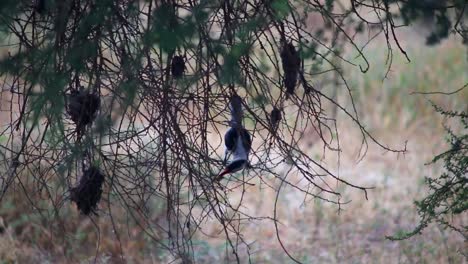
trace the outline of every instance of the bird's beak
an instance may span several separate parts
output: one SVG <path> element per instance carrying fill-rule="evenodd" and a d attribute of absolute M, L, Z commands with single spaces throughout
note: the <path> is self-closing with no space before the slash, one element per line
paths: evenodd
<path fill-rule="evenodd" d="M 223 178 L 224 175 L 229 173 L 230 172 L 227 168 L 225 169 L 221 172 L 220 173 L 217 178 L 216 180 L 219 181 Z"/>

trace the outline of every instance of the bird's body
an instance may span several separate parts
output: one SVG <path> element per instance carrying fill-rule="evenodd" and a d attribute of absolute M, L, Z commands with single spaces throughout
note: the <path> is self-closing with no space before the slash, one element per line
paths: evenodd
<path fill-rule="evenodd" d="M 251 149 L 251 138 L 249 132 L 241 125 L 242 115 L 241 100 L 239 96 L 234 96 L 231 100 L 230 104 L 231 116 L 230 128 L 226 132 L 224 137 L 225 143 L 225 151 L 224 164 L 228 161 L 230 155 L 232 154 L 232 160 L 228 163 L 223 171 L 218 175 L 217 180 L 221 180 L 224 175 L 235 172 L 239 171 L 245 168 L 248 163 L 248 159 L 249 153 Z"/>
<path fill-rule="evenodd" d="M 225 161 L 230 153 L 234 155 L 233 159 L 240 158 L 248 159 L 248 153 L 250 152 L 251 144 L 251 139 L 249 134 L 247 130 L 242 127 L 238 129 L 231 127 L 226 133 L 224 138 L 225 142 Z"/>

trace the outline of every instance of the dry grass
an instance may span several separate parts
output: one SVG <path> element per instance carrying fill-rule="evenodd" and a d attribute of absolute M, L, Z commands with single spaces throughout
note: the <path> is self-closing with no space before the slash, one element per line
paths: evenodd
<path fill-rule="evenodd" d="M 406 63 L 403 58 L 397 56 L 388 79 L 381 82 L 386 70 L 383 46 L 377 42 L 367 50 L 372 64 L 371 71 L 365 75 L 356 74 L 356 69 L 350 69 L 349 78 L 362 120 L 380 141 L 397 148 L 402 147 L 407 140 L 408 152 L 404 155 L 385 153 L 378 146 L 370 145 L 365 158 L 358 163 L 360 139 L 356 126 L 339 116 L 340 139 L 343 149 L 339 166 L 334 154 L 323 157 L 320 146 L 312 146 L 311 153 L 344 178 L 356 184 L 375 187 L 369 194 L 369 200 L 365 200 L 364 195 L 353 189 L 335 186 L 343 192 L 343 200 L 351 200 L 338 214 L 337 207 L 310 199 L 304 200 L 303 196 L 285 187 L 281 193 L 278 206 L 279 233 L 285 246 L 293 256 L 306 263 L 461 263 L 466 261 L 459 252 L 468 252 L 463 238 L 432 225 L 420 236 L 401 242 L 391 242 L 384 237 L 414 227 L 418 219 L 412 201 L 422 197 L 426 191 L 422 183 L 423 176 L 434 176 L 440 174 L 441 166 L 423 166 L 437 153 L 441 152 L 445 147 L 442 117 L 435 113 L 426 98 L 430 98 L 445 108 L 467 109 L 468 93 L 467 89 L 455 96 L 431 95 L 432 96 L 410 95 L 412 91 L 454 90 L 468 82 L 466 71 L 468 64 L 467 51 L 458 40 L 449 40 L 434 48 L 421 48 L 422 40 L 409 39 L 408 35 L 402 35 L 404 42 L 412 59 L 412 63 Z M 112 232 L 112 221 L 106 214 L 101 215 L 96 225 L 88 218 L 80 216 L 72 205 L 66 204 L 60 213 L 65 222 L 54 217 L 54 212 L 45 205 L 41 211 L 45 218 L 33 212 L 30 204 L 19 189 L 12 189 L 0 205 L 0 227 L 6 227 L 0 237 L 0 263 L 86 263 L 95 259 L 95 246 L 99 243 L 99 253 L 96 257 L 99 263 L 158 263 L 167 261 L 163 252 L 139 229 L 134 221 L 128 221 L 128 212 L 123 209 L 115 208 L 117 229 L 124 230 L 119 235 L 120 243 Z M 246 241 L 253 242 L 251 250 L 252 263 L 291 263 L 277 241 L 274 225 L 271 221 L 248 222 L 242 226 Z M 249 187 L 244 202 L 246 212 L 258 216 L 272 216 L 273 212 L 275 192 L 256 181 L 257 186 Z M 200 235 L 193 241 L 197 249 L 196 256 L 199 263 L 217 263 L 226 261 L 226 242 Z M 220 230 L 218 225 L 208 222 L 203 227 L 204 233 L 214 235 Z M 279 182 L 264 176 L 265 180 L 273 186 L 279 187 Z M 159 220 L 158 209 L 150 220 L 157 224 Z M 120 246 L 125 254 L 125 259 L 120 259 Z M 239 193 L 232 193 L 233 200 Z"/>
<path fill-rule="evenodd" d="M 62 206 L 59 215 L 55 215 L 50 204 L 43 203 L 38 210 L 32 210 L 26 195 L 20 190 L 11 190 L 5 198 L 0 209 L 0 223 L 3 231 L 0 237 L 0 263 L 87 263 L 95 260 L 99 263 L 158 263 L 165 258 L 165 254 L 139 227 L 143 221 L 137 223 L 124 209 L 113 206 L 114 219 L 108 216 L 105 202 L 100 203 L 100 217 L 95 221 L 88 217 L 79 214 L 76 208 L 70 204 Z M 151 217 L 150 222 L 156 223 L 162 219 L 158 210 L 154 210 L 155 212 Z M 115 229 L 120 231 L 117 235 L 113 232 L 113 224 L 114 220 Z M 29 198 L 37 197 L 30 193 Z M 125 255 L 120 255 L 123 249 Z M 99 251 L 96 255 L 97 245 Z M 137 215 L 136 219 L 140 219 Z"/>
<path fill-rule="evenodd" d="M 314 200 L 304 200 L 303 195 L 287 188 L 283 189 L 278 206 L 281 238 L 287 249 L 294 257 L 307 263 L 463 263 L 467 260 L 460 254 L 468 251 L 467 245 L 459 235 L 431 226 L 421 235 L 406 241 L 396 242 L 386 240 L 385 236 L 415 227 L 419 221 L 412 201 L 422 198 L 426 190 L 422 180 L 426 176 L 435 177 L 442 171 L 441 164 L 425 166 L 435 155 L 443 151 L 446 146 L 443 124 L 449 123 L 435 112 L 428 99 L 447 109 L 467 110 L 468 88 L 454 96 L 436 95 L 412 95 L 411 92 L 452 91 L 468 83 L 468 76 L 465 71 L 468 67 L 467 49 L 457 40 L 449 40 L 436 47 L 430 48 L 422 46 L 425 40 L 405 34 L 402 38 L 412 59 L 412 63 L 407 63 L 402 56 L 395 56 L 392 69 L 387 79 L 383 81 L 386 71 L 384 47 L 378 41 L 367 50 L 372 67 L 369 73 L 361 75 L 354 69 L 349 71 L 349 79 L 362 121 L 378 140 L 394 148 L 403 148 L 406 141 L 408 152 L 403 155 L 387 153 L 377 146 L 370 144 L 363 161 L 359 161 L 360 137 L 356 126 L 338 115 L 341 144 L 343 148 L 339 166 L 335 156 L 328 154 L 320 161 L 354 184 L 376 187 L 369 194 L 369 201 L 359 191 L 341 186 L 335 186 L 342 191 L 344 201 L 351 201 L 338 213 L 337 207 Z M 263 221 L 249 223 L 243 227 L 246 241 L 255 242 L 250 250 L 254 263 L 292 263 L 278 244 L 273 222 Z M 256 216 L 273 216 L 275 192 L 257 182 L 257 186 L 249 188 L 245 200 L 246 211 Z M 200 242 L 201 251 L 206 252 L 199 259 L 203 263 L 217 263 L 225 259 L 225 241 L 210 239 L 208 243 Z M 208 223 L 204 231 L 215 236 L 219 228 Z M 314 146 L 311 151 L 319 160 L 323 151 L 320 146 Z M 270 180 L 270 185 L 278 187 L 280 181 Z M 467 217 L 458 221 L 468 221 Z"/>

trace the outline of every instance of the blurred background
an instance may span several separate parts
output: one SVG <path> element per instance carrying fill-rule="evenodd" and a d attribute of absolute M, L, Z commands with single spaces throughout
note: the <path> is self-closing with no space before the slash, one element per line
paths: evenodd
<path fill-rule="evenodd" d="M 410 63 L 398 50 L 393 53 L 392 69 L 388 72 L 386 39 L 382 36 L 373 40 L 365 49 L 371 68 L 366 74 L 353 67 L 344 66 L 344 73 L 352 92 L 361 121 L 376 139 L 392 148 L 408 148 L 404 155 L 388 152 L 371 143 L 363 156 L 359 128 L 337 111 L 342 151 L 339 156 L 325 154 L 321 146 L 314 144 L 317 136 L 312 130 L 304 134 L 304 142 L 309 145 L 309 154 L 317 161 L 338 174 L 341 178 L 360 186 L 373 187 L 368 193 L 368 200 L 361 191 L 348 187 L 336 186 L 342 194 L 342 201 L 347 203 L 341 209 L 284 187 L 278 198 L 277 207 L 278 228 L 283 246 L 278 242 L 273 216 L 279 181 L 265 177 L 263 182 L 254 180 L 243 195 L 243 210 L 253 216 L 257 216 L 259 221 L 242 222 L 243 239 L 249 242 L 250 259 L 242 259 L 254 263 L 293 263 L 284 251 L 283 247 L 295 258 L 306 263 L 466 263 L 467 243 L 461 236 L 432 224 L 422 234 L 405 241 L 390 241 L 384 237 L 413 229 L 419 221 L 413 202 L 424 197 L 427 192 L 423 178 L 440 175 L 443 170 L 443 163 L 425 165 L 447 148 L 445 126 L 449 126 L 455 131 L 462 131 L 460 125 L 434 111 L 431 101 L 445 109 L 467 111 L 468 88 L 454 95 L 432 94 L 419 94 L 436 91 L 451 92 L 468 83 L 468 48 L 457 37 L 451 37 L 434 46 L 425 46 L 427 35 L 423 26 L 417 27 L 398 30 L 398 39 L 410 58 Z M 94 261 L 101 263 L 165 263 L 171 260 L 158 245 L 157 235 L 144 233 L 122 208 L 113 208 L 115 219 L 106 215 L 93 219 L 81 215 L 71 203 L 62 205 L 60 214 L 70 216 L 66 218 L 51 219 L 31 209 L 32 205 L 21 189 L 4 197 L 0 207 L 0 263 L 86 263 Z M 207 219 L 192 241 L 198 263 L 228 263 L 226 241 L 216 237 L 223 230 L 218 222 Z M 337 90 L 336 99 L 345 105 L 351 103 L 345 89 L 337 89 L 343 83 L 323 84 L 322 90 Z M 164 205 L 155 203 L 153 221 L 164 221 Z M 57 225 L 64 231 L 62 236 L 53 235 L 51 231 Z M 127 230 L 119 234 L 120 243 L 115 239 L 114 228 Z M 0 123 L 9 123 L 9 116 L 2 113 Z M 240 193 L 232 192 L 229 199 L 238 200 Z M 365 43 L 370 39 L 364 34 L 358 42 Z M 43 210 L 54 210 L 49 204 L 44 203 Z M 302 178 L 291 176 L 290 181 L 300 182 Z M 456 220 L 466 224 L 468 215 Z M 119 256 L 122 250 L 126 256 Z"/>

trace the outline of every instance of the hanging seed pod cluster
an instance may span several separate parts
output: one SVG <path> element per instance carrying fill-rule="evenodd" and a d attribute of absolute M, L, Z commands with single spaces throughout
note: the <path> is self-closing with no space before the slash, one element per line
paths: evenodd
<path fill-rule="evenodd" d="M 76 124 L 77 138 L 79 140 L 84 131 L 85 127 L 93 122 L 100 107 L 100 100 L 99 96 L 95 93 L 83 90 L 79 90 L 81 91 L 74 90 L 70 93 L 68 104 L 67 111 L 72 121 Z"/>
<path fill-rule="evenodd" d="M 96 212 L 97 205 L 101 199 L 102 191 L 102 187 L 104 180 L 104 176 L 97 167 L 91 167 L 84 172 L 77 186 L 71 189 L 71 200 L 77 204 L 79 211 L 85 215 L 89 215 L 91 212 L 97 215 Z"/>
<path fill-rule="evenodd" d="M 76 125 L 78 127 L 83 127 L 91 123 L 95 118 L 100 106 L 100 99 L 97 94 L 85 91 L 86 90 L 79 91 L 73 90 L 70 95 L 67 112 L 70 116 L 72 120 Z"/>
<path fill-rule="evenodd" d="M 176 78 L 178 78 L 182 77 L 185 70 L 185 65 L 184 58 L 181 56 L 174 56 L 171 63 L 171 71 L 172 75 Z"/>
<path fill-rule="evenodd" d="M 75 202 L 80 212 L 86 215 L 92 213 L 96 214 L 96 207 L 101 198 L 102 191 L 102 187 L 104 180 L 104 176 L 97 167 L 91 167 L 82 171 L 84 171 L 76 187 L 71 188 L 71 201 Z M 95 118 L 100 107 L 100 97 L 95 93 L 85 90 L 82 88 L 79 90 L 73 90 L 68 99 L 67 111 L 72 121 L 76 124 L 77 139 L 76 143 L 78 143 L 85 131 L 86 126 L 91 125 Z"/>
<path fill-rule="evenodd" d="M 278 125 L 282 118 L 281 110 L 275 107 L 274 107 L 270 114 L 270 119 L 269 117 L 270 125 L 271 129 L 275 131 L 278 126 Z"/>
<path fill-rule="evenodd" d="M 298 53 L 292 43 L 284 44 L 280 54 L 284 73 L 284 86 L 285 84 L 287 94 L 292 95 L 294 92 L 295 87 L 297 83 L 297 77 L 299 72 L 300 66 L 300 58 Z"/>

